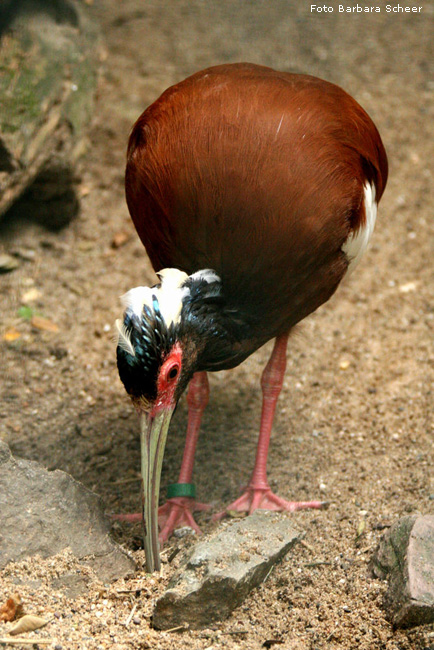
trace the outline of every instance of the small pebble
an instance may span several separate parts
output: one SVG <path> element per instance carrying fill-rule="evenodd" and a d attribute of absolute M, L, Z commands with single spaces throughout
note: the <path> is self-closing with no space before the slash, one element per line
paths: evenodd
<path fill-rule="evenodd" d="M 418 283 L 416 282 L 409 282 L 399 286 L 399 291 L 402 293 L 407 293 L 415 291 L 417 288 Z"/>
<path fill-rule="evenodd" d="M 142 624 L 141 623 L 141 619 L 137 617 L 134 617 L 133 620 L 133 624 L 138 625 Z"/>
<path fill-rule="evenodd" d="M 32 261 L 34 260 L 36 255 L 36 251 L 32 249 L 31 249 L 18 248 L 14 250 L 14 254 L 21 259 L 27 261 Z M 33 278 L 25 278 L 23 282 L 23 284 L 28 284 L 33 282 Z"/>
<path fill-rule="evenodd" d="M 173 535 L 178 538 L 182 538 L 188 535 L 189 535 L 195 534 L 195 532 L 192 528 L 188 526 L 184 526 L 174 530 Z"/>

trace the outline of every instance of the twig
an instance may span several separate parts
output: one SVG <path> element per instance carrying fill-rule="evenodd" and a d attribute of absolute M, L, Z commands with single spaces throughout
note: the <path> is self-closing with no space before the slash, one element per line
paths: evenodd
<path fill-rule="evenodd" d="M 309 563 L 304 563 L 304 566 L 308 568 L 313 568 L 318 566 L 327 565 L 332 565 L 332 562 L 323 560 L 316 560 L 318 561 L 307 562 Z"/>
<path fill-rule="evenodd" d="M 25 644 L 28 645 L 42 645 L 42 644 L 46 645 L 50 644 L 55 643 L 56 639 L 50 638 L 33 638 L 33 639 L 18 637 L 12 638 L 14 637 L 8 638 L 2 637 L 0 640 L 0 644 L 13 645 Z"/>
<path fill-rule="evenodd" d="M 268 578 L 275 567 L 273 564 L 270 568 L 263 581 L 264 584 Z"/>
<path fill-rule="evenodd" d="M 169 633 L 177 631 L 186 630 L 188 629 L 188 625 L 182 625 L 166 630 L 164 630 L 164 631 Z"/>
<path fill-rule="evenodd" d="M 315 549 L 303 539 L 301 539 L 300 538 L 299 543 L 307 549 L 312 553 L 315 553 Z"/>
<path fill-rule="evenodd" d="M 168 563 L 171 563 L 181 550 L 182 549 L 178 547 L 173 549 L 169 555 L 168 551 L 172 549 L 167 549 L 167 559 Z"/>
<path fill-rule="evenodd" d="M 132 619 L 137 608 L 137 603 L 135 603 L 130 612 L 124 624 L 125 627 L 128 627 Z"/>
<path fill-rule="evenodd" d="M 115 591 L 118 594 L 129 594 L 133 593 L 140 592 L 144 589 L 145 589 L 145 579 L 141 578 L 143 579 L 139 579 L 138 583 L 130 588 L 119 589 Z"/>
<path fill-rule="evenodd" d="M 110 459 L 102 460 L 98 462 L 94 462 L 92 466 L 96 468 L 100 468 L 105 466 L 112 462 L 113 462 L 111 458 Z"/>

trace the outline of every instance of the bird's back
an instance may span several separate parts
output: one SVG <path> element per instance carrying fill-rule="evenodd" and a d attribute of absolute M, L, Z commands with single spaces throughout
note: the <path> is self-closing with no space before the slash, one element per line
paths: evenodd
<path fill-rule="evenodd" d="M 383 193 L 387 177 L 387 158 L 379 135 L 371 119 L 352 98 L 337 86 L 313 77 L 284 73 L 251 64 L 219 66 L 202 71 L 169 89 L 143 113 L 133 128 L 129 143 L 126 179 L 126 196 L 131 215 L 155 269 L 174 266 L 188 273 L 211 267 L 220 275 L 228 302 L 260 318 L 266 310 L 274 327 L 273 335 L 289 328 L 329 298 L 346 272 L 349 261 L 341 249 L 349 234 L 364 225 L 366 218 L 363 202 L 365 183 L 374 185 L 377 202 Z"/>

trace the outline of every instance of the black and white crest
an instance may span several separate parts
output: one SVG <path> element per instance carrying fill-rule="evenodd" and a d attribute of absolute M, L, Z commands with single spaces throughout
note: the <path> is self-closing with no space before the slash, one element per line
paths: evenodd
<path fill-rule="evenodd" d="M 131 309 L 127 307 L 123 323 L 118 325 L 119 337 L 117 349 L 117 363 L 120 377 L 128 393 L 133 397 L 140 397 L 150 403 L 155 401 L 157 394 L 157 378 L 163 360 L 174 344 L 175 338 L 175 328 L 173 322 L 168 326 L 162 316 L 157 297 L 154 295 L 153 306 L 144 305 L 140 316 Z"/>
<path fill-rule="evenodd" d="M 122 297 L 126 308 L 123 321 L 115 321 L 118 333 L 117 362 L 120 377 L 128 393 L 132 396 L 150 404 L 154 402 L 157 396 L 157 381 L 160 368 L 166 356 L 174 345 L 181 323 L 183 305 L 202 291 L 203 286 L 218 283 L 220 278 L 213 271 L 206 269 L 190 276 L 176 269 L 164 269 L 158 273 L 161 283 L 152 287 L 136 287 Z"/>
<path fill-rule="evenodd" d="M 161 283 L 152 287 L 136 287 L 122 297 L 126 308 L 123 320 L 115 322 L 118 332 L 117 363 L 120 377 L 128 393 L 133 397 L 140 397 L 146 402 L 152 403 L 156 399 L 158 372 L 165 357 L 175 342 L 175 328 L 179 320 L 182 307 L 182 301 L 185 291 L 182 286 L 188 276 L 175 269 L 165 269 L 159 275 Z"/>

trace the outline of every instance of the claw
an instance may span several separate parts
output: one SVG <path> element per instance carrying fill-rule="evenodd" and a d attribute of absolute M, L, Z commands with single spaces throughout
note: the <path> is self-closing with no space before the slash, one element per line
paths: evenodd
<path fill-rule="evenodd" d="M 185 526 L 192 528 L 198 534 L 202 534 L 201 530 L 195 521 L 192 513 L 198 511 L 207 511 L 212 507 L 208 504 L 199 502 L 189 497 L 174 497 L 167 500 L 165 504 L 158 509 L 158 516 L 160 531 L 159 538 L 161 545 L 168 539 L 175 529 Z M 130 514 L 120 514 L 110 515 L 110 519 L 132 523 L 142 521 L 142 513 L 132 513 Z"/>
<path fill-rule="evenodd" d="M 202 534 L 201 530 L 195 521 L 192 512 L 209 510 L 211 506 L 207 504 L 199 502 L 189 497 L 174 497 L 167 500 L 167 502 L 159 508 L 159 521 L 161 528 L 159 538 L 161 543 L 165 542 L 170 536 L 176 528 L 187 526 L 193 529 L 198 534 Z"/>
<path fill-rule="evenodd" d="M 249 486 L 241 496 L 220 513 L 213 515 L 212 520 L 219 520 L 228 515 L 229 511 L 244 512 L 250 514 L 257 509 L 262 509 L 276 511 L 284 511 L 293 512 L 302 509 L 319 509 L 328 506 L 327 502 L 315 501 L 302 502 L 292 501 L 288 501 L 274 494 L 269 487 L 254 488 Z"/>

